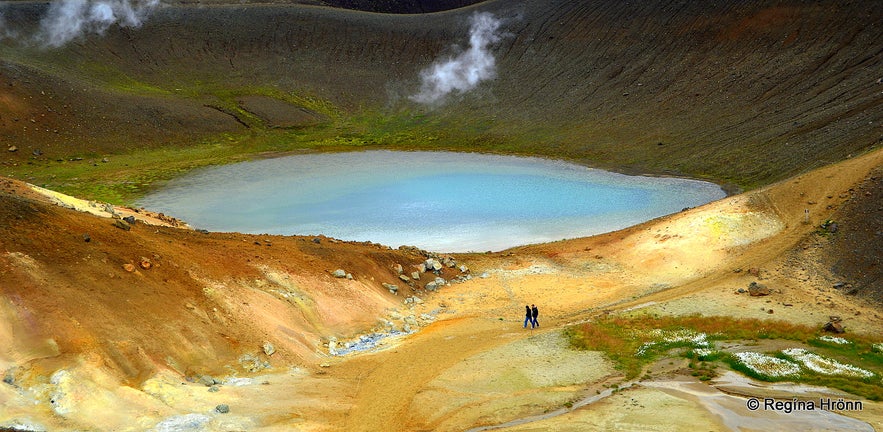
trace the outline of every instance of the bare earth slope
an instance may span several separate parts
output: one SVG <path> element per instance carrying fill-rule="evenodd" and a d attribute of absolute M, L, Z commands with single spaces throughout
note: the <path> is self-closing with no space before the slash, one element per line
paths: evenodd
<path fill-rule="evenodd" d="M 769 183 L 880 144 L 882 118 L 880 70 L 883 58 L 876 24 L 883 20 L 883 10 L 861 2 L 765 1 L 710 3 L 650 1 L 635 5 L 614 1 L 582 2 L 508 2 L 496 1 L 434 14 L 391 15 L 297 5 L 255 5 L 169 6 L 156 11 L 139 29 L 110 28 L 103 37 L 89 36 L 57 49 L 38 49 L 3 40 L 3 80 L 16 86 L 7 96 L 20 111 L 0 113 L 0 131 L 8 142 L 24 142 L 19 153 L 5 155 L 8 164 L 28 158 L 39 141 L 63 141 L 65 146 L 45 155 L 51 159 L 92 150 L 163 144 L 182 127 L 194 135 L 241 129 L 243 125 L 213 109 L 225 92 L 294 92 L 299 97 L 320 98 L 349 114 L 421 115 L 415 124 L 439 133 L 439 142 L 408 144 L 438 147 L 478 146 L 488 151 L 514 151 L 556 156 L 619 169 L 682 174 L 750 187 Z M 422 107 L 406 99 L 417 91 L 420 70 L 468 45 L 469 16 L 483 10 L 503 18 L 506 36 L 490 48 L 497 59 L 496 78 L 440 107 Z M 36 23 L 44 5 L 24 2 L 6 8 L 8 22 Z M 53 124 L 25 129 L 21 122 L 43 122 L 44 115 Z M 458 135 L 457 141 L 445 142 L 447 135 Z"/>

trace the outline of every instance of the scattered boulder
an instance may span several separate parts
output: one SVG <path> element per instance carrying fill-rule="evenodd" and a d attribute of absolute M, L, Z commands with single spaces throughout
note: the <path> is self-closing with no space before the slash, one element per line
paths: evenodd
<path fill-rule="evenodd" d="M 424 288 L 427 290 L 431 291 L 435 291 L 438 287 L 436 283 L 433 281 L 431 281 L 426 284 Z"/>
<path fill-rule="evenodd" d="M 411 276 L 411 278 L 415 280 L 419 280 L 420 278 L 420 273 L 415 271 L 416 272 L 412 272 L 410 276 Z"/>
<path fill-rule="evenodd" d="M 427 267 L 425 263 L 420 263 L 422 264 L 417 265 L 417 270 L 419 273 L 423 273 L 427 271 Z"/>
<path fill-rule="evenodd" d="M 353 280 L 354 278 L 352 274 L 350 273 L 346 273 L 345 278 L 349 280 Z"/>
<path fill-rule="evenodd" d="M 832 333 L 841 334 L 845 332 L 845 330 L 842 325 L 841 321 L 830 321 L 826 323 L 823 327 L 824 331 Z"/>
<path fill-rule="evenodd" d="M 402 274 L 399 274 L 399 279 L 407 283 L 411 282 L 411 278 L 406 275 Z"/>
<path fill-rule="evenodd" d="M 152 263 L 148 258 L 142 257 L 139 264 L 142 269 L 147 270 L 151 268 L 152 267 Z"/>
<path fill-rule="evenodd" d="M 18 150 L 17 146 L 13 146 L 15 145 L 8 147 L 8 151 L 10 152 L 14 152 L 18 151 Z"/>
<path fill-rule="evenodd" d="M 426 271 L 439 271 L 443 269 L 443 267 L 442 263 L 437 260 L 433 258 L 429 258 L 424 262 L 425 270 Z"/>
<path fill-rule="evenodd" d="M 88 233 L 84 233 L 83 236 L 84 242 L 91 242 L 91 237 Z"/>
<path fill-rule="evenodd" d="M 333 272 L 332 271 L 332 276 L 334 276 L 336 278 L 345 278 L 347 277 L 347 273 L 345 270 L 341 269 L 338 269 Z"/>
<path fill-rule="evenodd" d="M 466 273 L 470 271 L 466 265 L 461 265 L 460 264 L 459 269 L 462 273 Z"/>
<path fill-rule="evenodd" d="M 271 356 L 276 352 L 276 348 L 273 344 L 269 342 L 265 342 L 262 347 L 263 351 L 267 356 Z"/>
<path fill-rule="evenodd" d="M 213 385 L 209 387 L 208 391 L 213 393 L 215 392 L 219 392 L 221 388 L 216 385 Z"/>
<path fill-rule="evenodd" d="M 385 283 L 383 283 L 382 286 L 388 290 L 389 290 L 389 292 L 395 295 L 397 295 L 398 290 L 398 286 L 396 285 Z"/>
<path fill-rule="evenodd" d="M 136 222 L 136 220 L 134 216 L 130 215 L 123 218 L 122 219 L 122 220 L 131 225 L 134 225 Z"/>
<path fill-rule="evenodd" d="M 317 244 L 321 244 L 321 238 L 317 237 L 314 237 L 312 240 L 313 243 Z"/>
<path fill-rule="evenodd" d="M 229 413 L 229 406 L 226 404 L 220 404 L 215 407 L 216 412 L 223 414 Z"/>
<path fill-rule="evenodd" d="M 131 230 L 131 225 L 124 221 L 120 219 L 115 219 L 112 225 L 120 229 L 127 231 Z"/>
<path fill-rule="evenodd" d="M 210 375 L 204 375 L 199 378 L 198 382 L 201 384 L 205 385 L 207 387 L 211 387 L 221 383 Z"/>
<path fill-rule="evenodd" d="M 257 372 L 271 367 L 269 363 L 260 359 L 254 355 L 250 354 L 244 354 L 238 358 L 241 367 L 245 370 L 249 372 Z"/>
<path fill-rule="evenodd" d="M 757 282 L 751 282 L 748 287 L 748 291 L 750 296 L 766 296 L 771 294 L 770 289 L 766 286 L 762 284 L 758 284 Z"/>
<path fill-rule="evenodd" d="M 135 271 L 136 269 L 135 265 L 130 263 L 126 263 L 122 265 L 124 266 L 123 267 L 126 271 L 131 273 Z"/>
<path fill-rule="evenodd" d="M 400 275 L 403 274 L 404 270 L 402 265 L 397 263 L 393 266 L 393 270 L 398 274 Z"/>
<path fill-rule="evenodd" d="M 820 227 L 823 231 L 832 234 L 838 233 L 839 227 L 838 223 L 832 220 L 827 220 L 821 224 Z"/>

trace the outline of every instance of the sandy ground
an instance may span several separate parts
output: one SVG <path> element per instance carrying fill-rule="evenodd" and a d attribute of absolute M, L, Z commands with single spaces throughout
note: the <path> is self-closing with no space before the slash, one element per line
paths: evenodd
<path fill-rule="evenodd" d="M 27 345 L 30 355 L 8 343 L 2 356 L 7 367 L 35 357 L 51 359 L 16 375 L 15 385 L 0 385 L 0 426 L 52 430 L 148 430 L 456 431 L 514 423 L 499 430 L 783 430 L 880 430 L 883 426 L 883 405 L 866 400 L 863 411 L 838 416 L 816 413 L 786 417 L 776 412 L 749 412 L 744 408 L 748 395 L 790 395 L 798 390 L 726 381 L 704 384 L 676 372 L 679 366 L 580 407 L 581 400 L 602 394 L 623 379 L 602 354 L 569 350 L 561 332 L 566 326 L 611 313 L 699 314 L 776 319 L 821 326 L 829 315 L 840 315 L 851 332 L 879 335 L 883 329 L 877 306 L 829 290 L 829 278 L 793 261 L 791 251 L 841 204 L 841 194 L 873 168 L 883 165 L 882 150 L 789 180 L 607 235 L 520 248 L 502 253 L 458 256 L 477 274 L 487 274 L 424 296 L 422 305 L 404 305 L 401 297 L 368 290 L 387 268 L 366 269 L 362 281 L 328 281 L 328 277 L 272 263 L 266 250 L 249 278 L 249 298 L 216 294 L 216 308 L 250 314 L 249 309 L 260 302 L 283 318 L 251 317 L 266 328 L 286 328 L 311 339 L 316 352 L 304 350 L 264 371 L 248 374 L 232 367 L 214 374 L 223 382 L 215 392 L 172 368 L 162 367 L 142 380 L 122 381 L 99 355 L 68 355 L 51 341 Z M 341 357 L 329 356 L 321 338 L 367 327 L 363 318 L 348 327 L 335 321 L 331 299 L 346 283 L 368 295 L 360 315 L 399 313 L 432 315 L 416 333 L 387 342 L 377 350 Z M 301 305 L 276 303 L 261 280 L 303 295 Z M 291 326 L 285 307 L 317 311 L 316 300 L 331 310 L 308 317 L 302 327 Z M 522 329 L 522 310 L 529 303 L 540 305 L 540 329 Z M 5 327 L 0 332 L 5 341 L 16 340 L 15 307 L 0 308 Z M 735 291 L 757 280 L 773 288 L 773 295 L 757 299 Z M 245 279 L 202 280 L 223 294 Z M 213 320 L 211 304 L 197 304 L 203 321 Z M 229 314 L 227 326 L 246 326 L 251 321 Z M 320 279 L 326 292 L 320 296 L 311 291 Z M 218 404 L 229 405 L 229 414 L 216 411 Z"/>

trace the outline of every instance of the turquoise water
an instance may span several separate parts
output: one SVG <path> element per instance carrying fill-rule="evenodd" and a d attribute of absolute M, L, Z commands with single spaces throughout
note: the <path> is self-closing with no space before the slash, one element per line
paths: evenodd
<path fill-rule="evenodd" d="M 370 241 L 392 246 L 407 245 L 443 252 L 500 250 L 512 246 L 593 235 L 612 231 L 724 197 L 725 193 L 715 184 L 683 179 L 628 176 L 545 159 L 463 153 L 370 151 L 346 153 L 301 155 L 209 168 L 170 183 L 167 187 L 144 198 L 138 205 L 183 219 L 195 227 L 211 230 L 292 235 L 324 235 L 345 240 Z"/>

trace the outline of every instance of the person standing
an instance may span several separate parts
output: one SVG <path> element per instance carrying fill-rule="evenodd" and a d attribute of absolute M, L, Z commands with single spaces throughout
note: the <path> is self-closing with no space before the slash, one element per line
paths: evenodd
<path fill-rule="evenodd" d="M 532 328 L 536 327 L 540 327 L 537 319 L 539 313 L 537 308 L 536 305 L 532 304 L 531 312 L 531 316 L 532 320 L 531 322 Z"/>
<path fill-rule="evenodd" d="M 532 323 L 532 311 L 530 307 L 526 305 L 525 308 L 526 308 L 526 312 L 524 324 L 523 328 L 527 328 L 528 323 Z"/>

